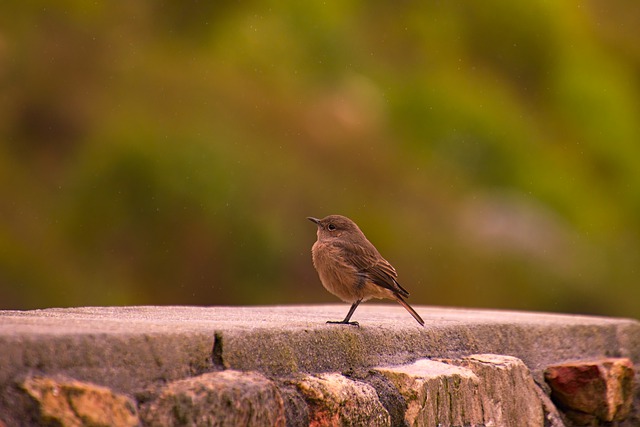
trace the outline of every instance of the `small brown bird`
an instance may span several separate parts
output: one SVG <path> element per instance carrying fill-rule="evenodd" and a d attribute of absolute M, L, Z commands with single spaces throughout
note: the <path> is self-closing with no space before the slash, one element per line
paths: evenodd
<path fill-rule="evenodd" d="M 330 292 L 346 302 L 353 303 L 344 320 L 340 321 L 330 321 L 326 323 L 358 325 L 358 323 L 349 321 L 360 302 L 375 298 L 386 298 L 394 300 L 401 304 L 415 319 L 420 325 L 424 326 L 424 321 L 418 314 L 402 297 L 409 297 L 409 292 L 404 289 L 396 279 L 397 273 L 393 266 L 381 256 L 377 249 L 373 246 L 354 222 L 348 218 L 340 215 L 331 215 L 321 219 L 308 217 L 309 220 L 317 224 L 317 239 L 312 248 L 312 258 L 314 266 L 324 287 Z"/>

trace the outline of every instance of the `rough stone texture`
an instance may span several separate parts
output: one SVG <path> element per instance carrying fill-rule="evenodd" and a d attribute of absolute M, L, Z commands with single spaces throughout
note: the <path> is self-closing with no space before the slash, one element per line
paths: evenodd
<path fill-rule="evenodd" d="M 285 426 L 286 420 L 283 400 L 274 383 L 258 373 L 227 370 L 219 372 L 205 374 L 191 378 L 172 382 L 163 388 L 158 398 L 142 406 L 141 417 L 146 425 L 155 426 L 280 426 Z"/>
<path fill-rule="evenodd" d="M 542 387 L 538 387 L 537 390 L 539 399 L 543 407 L 545 423 L 545 427 L 567 427 L 567 424 L 564 415 L 559 411 L 550 398 L 543 389 Z"/>
<path fill-rule="evenodd" d="M 408 403 L 405 419 L 409 425 L 426 426 L 455 425 L 474 425 L 519 426 L 543 427 L 545 423 L 543 406 L 538 396 L 537 388 L 526 366 L 518 359 L 506 356 L 488 355 L 475 355 L 457 360 L 436 361 L 423 359 L 409 365 L 376 369 L 395 384 Z"/>
<path fill-rule="evenodd" d="M 404 398 L 391 381 L 379 372 L 367 369 L 354 369 L 343 373 L 347 377 L 365 382 L 370 385 L 375 389 L 381 403 L 389 414 L 392 426 L 401 426 L 405 424 L 404 416 L 407 409 L 407 404 Z"/>
<path fill-rule="evenodd" d="M 632 404 L 634 389 L 634 371 L 632 362 L 625 358 L 607 358 L 598 360 L 569 362 L 548 367 L 545 373 L 545 378 L 552 390 L 551 398 L 563 408 L 571 410 L 566 412 L 577 424 L 586 424 L 591 422 L 594 417 L 607 422 L 623 420 L 628 417 Z"/>
<path fill-rule="evenodd" d="M 495 425 L 512 426 L 544 426 L 544 415 L 543 406 L 538 396 L 538 387 L 535 383 L 528 369 L 521 360 L 509 356 L 491 355 L 485 354 L 468 356 L 457 361 L 447 361 L 470 369 L 480 380 L 478 392 L 481 399 L 485 423 L 489 424 L 489 420 L 493 421 Z"/>
<path fill-rule="evenodd" d="M 279 390 L 284 402 L 286 421 L 286 427 L 306 427 L 310 425 L 309 409 L 308 405 L 295 385 L 294 381 L 287 379 L 277 379 L 278 387 Z"/>
<path fill-rule="evenodd" d="M 407 365 L 376 369 L 389 378 L 399 391 L 407 403 L 405 418 L 407 424 L 419 426 L 461 425 L 477 425 L 483 422 L 482 408 L 477 396 L 479 380 L 469 369 L 435 361 L 423 359 Z"/>
<path fill-rule="evenodd" d="M 303 396 L 309 407 L 309 426 L 315 426 L 390 426 L 391 420 L 389 414 L 379 400 L 375 389 L 367 383 L 352 380 L 340 374 L 333 373 L 329 374 L 310 375 L 294 381 L 299 391 Z"/>
<path fill-rule="evenodd" d="M 355 370 L 366 371 L 377 366 L 409 364 L 424 358 L 456 359 L 475 354 L 501 354 L 520 358 L 530 370 L 534 379 L 547 388 L 542 372 L 549 366 L 576 359 L 627 358 L 637 365 L 640 361 L 640 323 L 634 320 L 596 317 L 500 311 L 415 307 L 427 323 L 424 328 L 416 324 L 403 308 L 396 305 L 362 304 L 353 318 L 361 323 L 359 328 L 325 324 L 325 320 L 343 318 L 349 306 L 341 304 L 321 306 L 249 307 L 98 307 L 0 312 L 0 420 L 8 425 L 36 423 L 26 420 L 34 410 L 33 401 L 19 385 L 29 376 L 67 377 L 108 387 L 115 393 L 141 396 L 141 391 L 153 389 L 175 381 L 225 369 L 258 372 L 276 378 L 294 377 L 301 373 L 314 374 Z M 281 394 L 286 404 L 287 421 L 298 414 L 300 423 L 305 421 L 303 399 L 295 388 L 284 388 Z M 386 377 L 366 380 L 379 391 L 383 405 L 395 405 L 400 398 L 385 386 Z M 405 411 L 401 408 L 390 412 L 395 420 Z M 638 398 L 636 394 L 631 416 L 637 415 Z M 154 396 L 140 398 L 146 405 Z M 544 409 L 549 420 L 554 411 Z M 459 369 L 472 369 L 465 366 L 453 366 Z"/>
<path fill-rule="evenodd" d="M 37 403 L 40 416 L 39 421 L 44 424 L 51 424 L 71 427 L 76 426 L 136 426 L 140 424 L 134 400 L 128 397 L 116 394 L 107 388 L 88 383 L 44 377 L 30 377 L 23 382 L 22 387 Z"/>
<path fill-rule="evenodd" d="M 284 375 L 297 372 L 340 372 L 355 366 L 362 367 L 407 363 L 425 357 L 455 357 L 484 353 L 510 355 L 522 359 L 542 381 L 542 370 L 548 365 L 574 359 L 609 357 L 628 357 L 636 363 L 640 363 L 640 323 L 634 320 L 596 317 L 518 312 L 415 307 L 427 323 L 424 328 L 415 323 L 402 307 L 396 305 L 362 304 L 353 318 L 360 322 L 361 328 L 326 325 L 325 320 L 344 317 L 349 306 L 341 304 L 321 306 L 221 307 L 98 307 L 20 311 L 0 311 L 0 346 L 7 350 L 0 353 L 0 385 L 24 370 L 33 368 L 47 372 L 65 372 L 76 378 L 104 378 L 107 371 L 112 386 L 125 390 L 139 387 L 157 379 L 172 380 L 210 371 L 216 363 L 237 370 L 256 370 L 269 374 Z M 217 359 L 211 360 L 215 336 L 219 338 Z"/>

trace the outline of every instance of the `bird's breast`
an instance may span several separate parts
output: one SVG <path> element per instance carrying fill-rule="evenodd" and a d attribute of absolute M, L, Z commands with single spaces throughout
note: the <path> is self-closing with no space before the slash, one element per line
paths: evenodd
<path fill-rule="evenodd" d="M 362 298 L 361 293 L 361 284 L 362 280 L 357 273 L 356 267 L 346 261 L 343 256 L 339 248 L 329 243 L 317 241 L 312 248 L 312 257 L 314 266 L 317 271 L 323 286 L 330 292 L 346 302 L 353 302 Z"/>

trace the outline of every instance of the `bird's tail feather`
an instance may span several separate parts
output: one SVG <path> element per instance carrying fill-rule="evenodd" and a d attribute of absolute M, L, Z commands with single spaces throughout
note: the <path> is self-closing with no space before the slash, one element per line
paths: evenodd
<path fill-rule="evenodd" d="M 404 307 L 414 318 L 421 326 L 424 326 L 424 322 L 425 323 L 418 313 L 406 302 L 404 300 L 401 296 L 396 294 L 395 297 L 396 297 L 396 301 Z"/>

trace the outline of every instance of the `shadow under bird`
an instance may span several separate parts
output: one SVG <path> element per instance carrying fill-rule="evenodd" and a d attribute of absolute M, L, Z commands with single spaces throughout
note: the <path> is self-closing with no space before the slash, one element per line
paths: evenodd
<path fill-rule="evenodd" d="M 312 256 L 313 264 L 325 289 L 336 296 L 352 305 L 344 320 L 340 321 L 330 321 L 326 323 L 358 325 L 358 322 L 350 322 L 350 318 L 360 303 L 373 298 L 385 298 L 395 300 L 405 308 L 415 319 L 420 325 L 424 326 L 424 321 L 412 307 L 403 298 L 409 297 L 409 292 L 401 286 L 397 279 L 397 273 L 393 266 L 381 256 L 377 249 L 369 241 L 357 225 L 347 217 L 339 215 L 331 215 L 321 219 L 310 217 L 306 218 L 317 224 L 317 239 L 312 248 Z"/>

